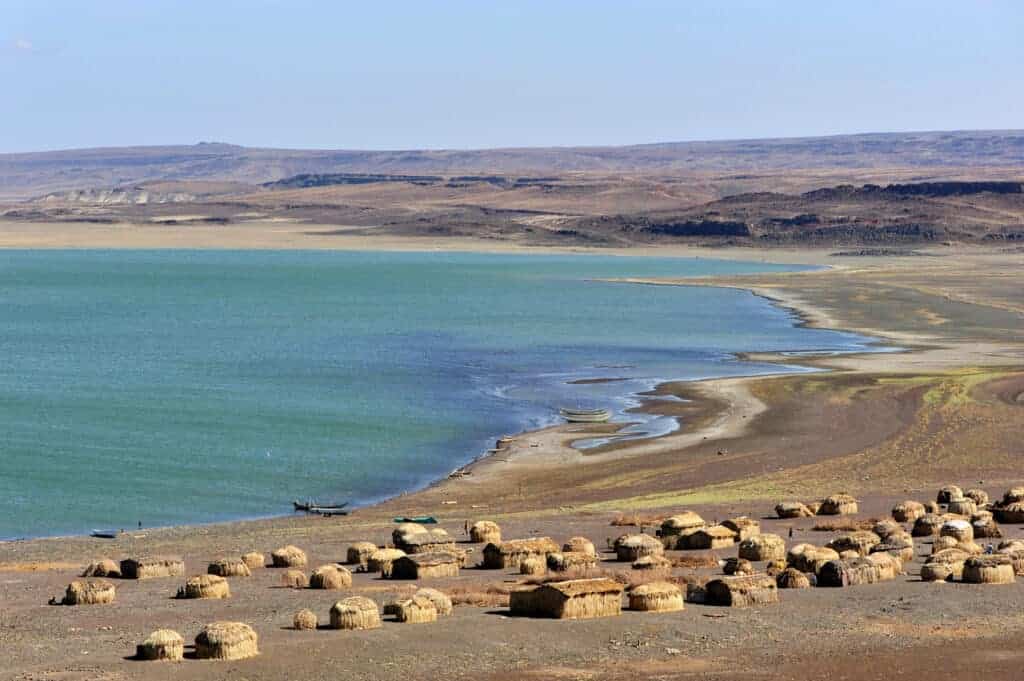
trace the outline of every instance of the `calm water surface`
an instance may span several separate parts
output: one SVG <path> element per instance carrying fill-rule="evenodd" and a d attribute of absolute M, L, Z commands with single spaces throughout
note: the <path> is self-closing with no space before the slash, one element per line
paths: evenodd
<path fill-rule="evenodd" d="M 690 259 L 418 253 L 159 251 L 2 251 L 0 266 L 0 538 L 88 532 L 91 528 L 168 525 L 277 514 L 289 510 L 291 498 L 349 499 L 364 503 L 422 485 L 479 455 L 497 435 L 552 423 L 559 404 L 608 406 L 618 414 L 636 403 L 635 394 L 663 380 L 756 373 L 778 368 L 736 361 L 732 353 L 743 351 L 853 350 L 870 342 L 853 334 L 796 327 L 792 315 L 747 292 L 725 289 L 639 286 L 592 281 L 601 277 L 698 275 L 795 269 L 764 264 Z M 655 433 L 675 426 L 655 418 L 638 429 Z M 599 377 L 629 380 L 573 386 L 570 381 Z"/>

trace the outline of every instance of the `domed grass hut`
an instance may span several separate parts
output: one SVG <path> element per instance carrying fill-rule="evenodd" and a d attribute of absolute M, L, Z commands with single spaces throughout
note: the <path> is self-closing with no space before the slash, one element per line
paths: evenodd
<path fill-rule="evenodd" d="M 293 629 L 303 631 L 316 630 L 319 624 L 317 615 L 311 609 L 301 609 L 294 614 L 293 619 Z"/>
<path fill-rule="evenodd" d="M 806 589 L 812 586 L 810 579 L 806 574 L 794 568 L 787 568 L 776 574 L 776 583 L 778 588 L 783 589 Z"/>
<path fill-rule="evenodd" d="M 749 560 L 742 558 L 730 557 L 725 560 L 723 567 L 724 574 L 732 576 L 743 575 L 752 575 L 755 571 L 753 565 Z"/>
<path fill-rule="evenodd" d="M 330 627 L 334 629 L 349 630 L 363 630 L 380 628 L 382 626 L 380 614 L 377 604 L 371 599 L 361 596 L 354 596 L 342 600 L 335 603 L 330 610 Z"/>
<path fill-rule="evenodd" d="M 912 537 L 906 532 L 891 535 L 885 540 L 869 549 L 871 554 L 880 553 L 886 553 L 898 558 L 903 562 L 909 562 L 913 560 L 914 556 L 914 545 Z"/>
<path fill-rule="evenodd" d="M 116 596 L 116 589 L 113 583 L 105 579 L 92 578 L 88 579 L 75 580 L 68 585 L 61 603 L 68 606 L 105 604 L 114 603 Z"/>
<path fill-rule="evenodd" d="M 815 513 L 805 504 L 798 501 L 785 501 L 778 504 L 774 507 L 777 517 L 781 519 L 790 519 L 812 517 Z"/>
<path fill-rule="evenodd" d="M 300 568 L 305 567 L 308 563 L 307 555 L 304 551 L 292 545 L 287 545 L 272 552 L 271 555 L 272 566 L 275 568 Z"/>
<path fill-rule="evenodd" d="M 959 519 L 952 519 L 946 521 L 941 525 L 939 535 L 951 537 L 955 539 L 959 542 L 969 542 L 973 541 L 973 529 L 970 523 L 965 520 Z"/>
<path fill-rule="evenodd" d="M 433 602 L 429 598 L 414 595 L 413 597 L 400 601 L 396 605 L 396 618 L 398 622 L 407 623 L 426 623 L 435 622 L 438 617 L 438 612 Z"/>
<path fill-rule="evenodd" d="M 346 563 L 354 568 L 358 572 L 363 572 L 367 571 L 368 558 L 378 549 L 377 545 L 371 542 L 363 541 L 359 541 L 352 544 L 347 548 L 346 557 Z"/>
<path fill-rule="evenodd" d="M 520 564 L 526 557 L 540 557 L 546 562 L 548 555 L 559 552 L 559 546 L 548 537 L 512 540 L 503 541 L 499 544 L 488 544 L 483 551 L 483 560 L 482 567 L 486 569 L 507 569 L 518 570 Z"/>
<path fill-rule="evenodd" d="M 367 564 L 366 571 L 372 573 L 381 573 L 384 578 L 389 577 L 393 566 L 393 562 L 399 558 L 406 556 L 405 552 L 398 549 L 392 549 L 385 548 L 378 549 L 369 555 L 367 559 Z"/>
<path fill-rule="evenodd" d="M 637 586 L 629 590 L 627 596 L 629 610 L 647 612 L 671 612 L 683 610 L 685 606 L 682 592 L 678 586 L 669 582 L 657 581 Z"/>
<path fill-rule="evenodd" d="M 632 570 L 659 570 L 667 573 L 671 571 L 672 565 L 672 561 L 663 556 L 655 555 L 641 557 L 633 562 L 631 566 Z"/>
<path fill-rule="evenodd" d="M 1001 546 L 997 552 L 1000 555 L 1005 555 L 1009 557 L 1012 563 L 1016 575 L 1024 575 L 1024 546 L 1019 542 L 1015 542 L 1010 545 L 1005 547 Z"/>
<path fill-rule="evenodd" d="M 993 554 L 989 555 L 972 556 L 965 561 L 962 573 L 962 581 L 975 584 L 1010 584 L 1015 582 L 1015 572 L 1013 562 L 1009 556 L 1002 554 Z"/>
<path fill-rule="evenodd" d="M 562 553 L 581 553 L 596 557 L 597 553 L 595 546 L 589 539 L 581 536 L 577 536 L 571 538 L 563 544 Z"/>
<path fill-rule="evenodd" d="M 936 499 L 936 502 L 941 505 L 946 505 L 954 501 L 959 501 L 963 499 L 964 495 L 962 489 L 955 485 L 948 485 L 939 489 Z"/>
<path fill-rule="evenodd" d="M 958 549 L 946 549 L 933 554 L 927 558 L 920 572 L 921 580 L 926 581 L 945 581 L 959 579 L 962 575 L 965 561 L 971 556 L 967 553 Z"/>
<path fill-rule="evenodd" d="M 283 587 L 303 589 L 308 588 L 309 584 L 309 580 L 305 573 L 300 570 L 290 569 L 282 573 L 281 581 Z"/>
<path fill-rule="evenodd" d="M 242 560 L 250 570 L 260 569 L 265 567 L 266 561 L 264 554 L 254 551 L 245 553 L 242 557 Z"/>
<path fill-rule="evenodd" d="M 965 497 L 961 499 L 950 501 L 947 507 L 947 511 L 952 514 L 967 516 L 970 516 L 977 512 L 977 504 L 971 499 Z"/>
<path fill-rule="evenodd" d="M 759 522 L 746 516 L 741 516 L 723 521 L 721 525 L 734 533 L 736 541 L 741 541 L 760 534 L 760 526 Z"/>
<path fill-rule="evenodd" d="M 334 564 L 329 564 L 318 567 L 311 575 L 309 581 L 309 588 L 323 590 L 338 590 L 348 588 L 352 586 L 352 574 L 348 569 L 342 566 Z"/>
<path fill-rule="evenodd" d="M 657 538 L 643 534 L 634 534 L 624 538 L 616 544 L 616 552 L 617 560 L 625 562 L 631 562 L 646 556 L 658 555 L 662 555 L 664 551 L 663 544 Z"/>
<path fill-rule="evenodd" d="M 170 629 L 161 629 L 153 632 L 140 644 L 136 648 L 136 659 L 147 661 L 158 661 L 181 662 L 184 657 L 184 640 L 180 634 Z"/>
<path fill-rule="evenodd" d="M 839 559 L 839 553 L 826 547 L 820 547 L 806 543 L 800 543 L 790 548 L 786 556 L 787 565 L 802 572 L 816 574 L 825 563 Z"/>
<path fill-rule="evenodd" d="M 473 543 L 501 543 L 501 530 L 499 525 L 495 522 L 488 520 L 482 520 L 474 523 L 470 529 L 470 538 Z"/>
<path fill-rule="evenodd" d="M 217 575 L 223 577 L 247 577 L 251 576 L 251 571 L 247 564 L 240 558 L 223 558 L 209 564 L 207 570 L 208 574 Z"/>
<path fill-rule="evenodd" d="M 897 504 L 893 507 L 891 514 L 894 520 L 901 523 L 911 522 L 915 521 L 926 513 L 924 504 L 911 500 L 907 500 Z"/>
<path fill-rule="evenodd" d="M 665 548 L 670 549 L 678 548 L 682 538 L 706 526 L 705 521 L 696 513 L 691 510 L 666 518 L 661 524 L 657 534 Z"/>
<path fill-rule="evenodd" d="M 708 550 L 728 548 L 734 545 L 736 536 L 735 531 L 720 525 L 699 529 L 688 537 L 688 549 L 701 550 Z"/>
<path fill-rule="evenodd" d="M 443 617 L 450 616 L 453 611 L 453 604 L 450 597 L 444 593 L 436 589 L 430 588 L 421 588 L 413 595 L 415 596 L 429 599 L 434 605 L 439 617 Z"/>
<path fill-rule="evenodd" d="M 994 517 L 998 522 L 1008 524 L 1019 524 L 1024 523 L 1024 487 L 1014 487 L 1007 491 L 1004 495 L 1001 501 L 995 503 L 992 507 Z"/>
<path fill-rule="evenodd" d="M 875 565 L 879 572 L 879 581 L 887 581 L 892 580 L 903 573 L 903 561 L 898 557 L 886 552 L 875 552 L 865 557 L 868 561 Z"/>
<path fill-rule="evenodd" d="M 752 561 L 762 561 L 785 560 L 786 554 L 785 542 L 781 536 L 775 534 L 765 533 L 742 540 L 739 545 L 738 550 L 739 557 Z"/>
<path fill-rule="evenodd" d="M 519 571 L 521 575 L 528 576 L 541 576 L 547 573 L 547 568 L 546 561 L 538 556 L 531 556 L 521 560 Z M 548 559 L 552 556 L 558 554 L 549 554 Z"/>
<path fill-rule="evenodd" d="M 120 567 L 118 563 L 110 559 L 102 558 L 89 564 L 84 570 L 81 575 L 83 577 L 99 577 L 120 578 Z"/>
<path fill-rule="evenodd" d="M 250 658 L 259 654 L 257 633 L 248 625 L 240 622 L 217 621 L 206 625 L 195 639 L 195 647 L 196 657 L 200 659 L 223 660 L 238 660 Z"/>
<path fill-rule="evenodd" d="M 843 587 L 872 584 L 883 580 L 883 573 L 878 564 L 866 558 L 857 558 L 828 561 L 820 569 L 817 576 L 817 586 L 822 587 Z"/>
<path fill-rule="evenodd" d="M 410 555 L 418 553 L 450 552 L 454 553 L 456 549 L 455 541 L 444 529 L 438 528 L 428 529 L 421 525 L 410 523 L 406 523 L 401 525 L 393 531 L 392 536 L 394 547 Z"/>
<path fill-rule="evenodd" d="M 882 519 L 875 523 L 872 527 L 871 531 L 879 537 L 883 541 L 895 534 L 901 533 L 905 533 L 904 527 L 899 523 L 891 519 Z"/>
<path fill-rule="evenodd" d="M 873 547 L 881 542 L 881 538 L 873 532 L 863 530 L 859 531 L 847 532 L 838 535 L 827 543 L 826 547 L 841 553 L 845 551 L 852 551 L 862 557 L 868 555 Z"/>
<path fill-rule="evenodd" d="M 973 534 L 975 538 L 985 538 L 989 539 L 996 538 L 1002 538 L 1003 534 L 999 526 L 995 521 L 992 513 L 987 511 L 980 511 L 971 517 L 971 522 Z"/>
<path fill-rule="evenodd" d="M 598 562 L 597 556 L 583 552 L 566 551 L 564 552 L 549 554 L 547 558 L 547 568 L 552 571 L 559 572 L 564 572 L 572 570 L 588 570 L 596 567 Z"/>
<path fill-rule="evenodd" d="M 216 575 L 205 574 L 189 578 L 183 586 L 179 588 L 176 597 L 180 599 L 226 599 L 231 597 L 230 588 L 226 579 Z"/>
<path fill-rule="evenodd" d="M 709 605 L 732 607 L 745 607 L 769 604 L 778 602 L 778 589 L 775 579 L 767 575 L 751 575 L 747 576 L 726 577 L 710 580 L 705 586 L 705 602 Z"/>
<path fill-rule="evenodd" d="M 430 553 L 420 553 L 399 557 L 392 562 L 389 578 L 394 579 L 412 580 L 428 578 L 457 577 L 459 573 L 459 556 L 446 552 L 434 552 Z"/>
<path fill-rule="evenodd" d="M 130 558 L 121 561 L 120 566 L 121 577 L 125 579 L 135 579 L 140 580 L 145 579 L 178 576 L 184 575 L 185 569 L 184 562 L 180 557 L 174 556 L 146 556 L 148 557 Z"/>
<path fill-rule="evenodd" d="M 510 592 L 510 607 L 512 615 L 529 617 L 563 619 L 582 619 L 620 615 L 623 586 L 614 580 L 603 578 L 593 578 L 551 582 L 536 587 Z"/>
<path fill-rule="evenodd" d="M 939 535 L 942 526 L 950 517 L 940 514 L 927 513 L 919 518 L 915 521 L 911 532 L 913 537 L 922 537 L 935 536 Z"/>
<path fill-rule="evenodd" d="M 818 515 L 850 515 L 858 513 L 858 502 L 852 495 L 841 493 L 829 496 L 822 500 L 819 508 L 817 512 Z"/>

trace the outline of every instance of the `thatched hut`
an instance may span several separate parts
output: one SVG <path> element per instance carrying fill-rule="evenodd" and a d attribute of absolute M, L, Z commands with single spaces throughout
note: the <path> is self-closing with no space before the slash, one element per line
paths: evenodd
<path fill-rule="evenodd" d="M 740 541 L 760 534 L 760 525 L 758 521 L 746 516 L 742 516 L 726 520 L 721 523 L 722 526 L 734 532 L 736 541 Z"/>
<path fill-rule="evenodd" d="M 82 577 L 99 577 L 120 578 L 120 567 L 118 563 L 110 559 L 102 558 L 89 564 L 81 574 Z"/>
<path fill-rule="evenodd" d="M 258 637 L 256 633 L 249 625 L 239 622 L 218 621 L 206 625 L 195 639 L 195 649 L 197 658 L 202 659 L 227 660 L 237 660 L 249 658 L 258 655 Z"/>
<path fill-rule="evenodd" d="M 972 515 L 970 522 L 972 526 L 973 534 L 975 538 L 1001 538 L 1003 535 L 999 526 L 995 521 L 992 513 L 988 511 L 980 511 Z"/>
<path fill-rule="evenodd" d="M 266 561 L 264 554 L 254 551 L 243 554 L 242 560 L 250 570 L 259 569 L 265 567 Z"/>
<path fill-rule="evenodd" d="M 912 500 L 908 500 L 899 503 L 894 506 L 891 513 L 894 520 L 902 523 L 915 521 L 926 513 L 924 504 Z"/>
<path fill-rule="evenodd" d="M 287 545 L 272 552 L 271 555 L 272 566 L 276 568 L 298 568 L 305 567 L 308 563 L 306 553 L 302 550 L 292 545 Z"/>
<path fill-rule="evenodd" d="M 857 557 L 859 558 L 829 561 L 822 566 L 818 573 L 817 585 L 823 587 L 844 587 L 868 584 L 872 584 L 882 580 L 884 575 L 878 564 L 869 559 Z"/>
<path fill-rule="evenodd" d="M 887 581 L 895 579 L 897 576 L 903 574 L 903 561 L 899 558 L 889 553 L 883 552 L 875 552 L 867 556 L 865 559 L 875 565 L 879 572 L 878 581 Z"/>
<path fill-rule="evenodd" d="M 881 538 L 873 532 L 862 530 L 847 532 L 839 534 L 826 544 L 826 547 L 835 550 L 841 554 L 846 551 L 852 551 L 862 557 L 868 555 L 873 547 L 881 542 Z"/>
<path fill-rule="evenodd" d="M 150 557 L 131 558 L 122 560 L 120 564 L 120 572 L 123 579 L 142 579 L 177 576 L 184 575 L 184 562 L 180 557 L 172 556 L 148 556 Z"/>
<path fill-rule="evenodd" d="M 776 534 L 765 533 L 744 539 L 739 543 L 738 552 L 739 557 L 752 561 L 761 561 L 784 560 L 786 556 L 785 540 Z"/>
<path fill-rule="evenodd" d="M 736 575 L 752 575 L 755 571 L 751 562 L 745 558 L 730 557 L 725 560 L 723 567 L 724 574 L 733 576 Z"/>
<path fill-rule="evenodd" d="M 952 514 L 967 516 L 970 516 L 977 512 L 977 504 L 971 499 L 965 497 L 961 499 L 950 501 L 947 507 L 947 511 Z"/>
<path fill-rule="evenodd" d="M 886 540 L 876 545 L 871 548 L 871 554 L 882 553 L 888 554 L 900 559 L 903 563 L 912 561 L 914 558 L 914 547 L 912 539 L 908 533 L 903 535 L 893 535 Z"/>
<path fill-rule="evenodd" d="M 1016 575 L 1024 575 L 1024 547 L 1018 546 L 1021 543 L 1016 541 L 1014 546 L 997 549 L 999 555 L 1005 555 L 1009 557 L 1013 566 L 1014 571 Z"/>
<path fill-rule="evenodd" d="M 657 555 L 662 555 L 664 552 L 664 546 L 657 538 L 644 534 L 636 534 L 628 536 L 616 543 L 616 552 L 617 560 L 627 562 L 631 562 L 646 556 Z"/>
<path fill-rule="evenodd" d="M 413 597 L 397 602 L 397 621 L 405 623 L 424 623 L 435 622 L 438 617 L 438 612 L 433 602 L 429 598 L 414 595 Z"/>
<path fill-rule="evenodd" d="M 309 588 L 313 589 L 328 590 L 337 590 L 351 587 L 352 583 L 352 573 L 346 568 L 336 564 L 328 564 L 319 567 L 312 572 L 309 581 Z"/>
<path fill-rule="evenodd" d="M 520 563 L 519 569 L 520 575 L 529 576 L 540 576 L 546 574 L 547 570 L 546 561 L 538 556 L 531 556 L 523 559 Z M 548 554 L 548 560 L 553 556 L 559 554 Z"/>
<path fill-rule="evenodd" d="M 806 573 L 817 573 L 826 562 L 839 559 L 839 553 L 826 547 L 820 547 L 806 543 L 800 543 L 790 548 L 786 557 L 787 564 L 791 567 Z"/>
<path fill-rule="evenodd" d="M 207 570 L 208 574 L 216 575 L 224 577 L 247 577 L 251 576 L 251 571 L 247 564 L 240 558 L 223 558 L 210 563 Z"/>
<path fill-rule="evenodd" d="M 223 599 L 230 598 L 230 588 L 226 579 L 217 575 L 203 574 L 188 579 L 184 585 L 178 589 L 176 597 L 180 599 Z"/>
<path fill-rule="evenodd" d="M 812 517 L 815 513 L 805 504 L 798 501 L 786 501 L 778 504 L 774 507 L 775 513 L 779 518 L 786 519 Z"/>
<path fill-rule="evenodd" d="M 872 527 L 871 531 L 879 537 L 883 541 L 895 534 L 905 532 L 904 526 L 891 519 L 882 519 L 875 523 Z"/>
<path fill-rule="evenodd" d="M 547 557 L 547 569 L 557 572 L 563 572 L 571 570 L 585 570 L 593 568 L 597 566 L 598 560 L 596 554 L 574 551 L 562 551 L 564 552 L 549 554 Z"/>
<path fill-rule="evenodd" d="M 777 574 L 775 578 L 777 587 L 781 589 L 803 589 L 812 587 L 810 579 L 805 573 L 793 568 L 786 568 Z"/>
<path fill-rule="evenodd" d="M 179 662 L 183 660 L 184 652 L 184 641 L 181 635 L 175 631 L 168 629 L 161 629 L 153 632 L 140 644 L 136 648 L 136 659 L 148 661 L 162 661 Z"/>
<path fill-rule="evenodd" d="M 483 560 L 482 567 L 486 569 L 518 569 L 520 564 L 525 558 L 533 556 L 543 558 L 546 563 L 547 555 L 560 552 L 557 544 L 547 537 L 535 538 L 503 541 L 499 544 L 490 543 L 483 549 Z"/>
<path fill-rule="evenodd" d="M 965 520 L 959 519 L 951 519 L 944 522 L 940 527 L 939 535 L 944 536 L 953 537 L 959 542 L 968 542 L 973 541 L 973 529 L 970 523 Z"/>
<path fill-rule="evenodd" d="M 450 597 L 444 593 L 436 589 L 430 588 L 421 588 L 413 595 L 429 599 L 434 605 L 439 616 L 450 616 L 453 611 L 453 604 Z"/>
<path fill-rule="evenodd" d="M 485 520 L 474 522 L 470 529 L 470 538 L 473 543 L 501 543 L 501 530 L 499 525 L 493 521 Z"/>
<path fill-rule="evenodd" d="M 965 562 L 970 555 L 958 549 L 947 549 L 928 556 L 919 573 L 923 581 L 944 581 L 961 578 Z"/>
<path fill-rule="evenodd" d="M 732 546 L 735 542 L 736 535 L 734 531 L 722 525 L 699 529 L 691 535 L 690 534 L 687 549 L 705 550 L 727 548 Z"/>
<path fill-rule="evenodd" d="M 942 508 L 936 501 L 930 501 L 924 502 L 924 505 L 926 514 L 938 514 L 942 513 Z"/>
<path fill-rule="evenodd" d="M 917 537 L 925 537 L 939 535 L 942 525 L 951 517 L 940 514 L 928 513 L 916 519 L 912 529 L 912 536 Z"/>
<path fill-rule="evenodd" d="M 293 629 L 298 630 L 316 630 L 319 624 L 317 615 L 311 609 L 301 609 L 294 614 L 293 619 Z"/>
<path fill-rule="evenodd" d="M 353 596 L 337 602 L 330 608 L 330 627 L 334 629 L 351 630 L 362 630 L 378 628 L 382 627 L 380 614 L 377 604 L 371 599 L 361 596 Z"/>
<path fill-rule="evenodd" d="M 393 542 L 396 548 L 410 555 L 418 553 L 450 552 L 454 553 L 456 549 L 455 541 L 443 528 L 428 529 L 420 525 L 408 523 L 399 526 L 392 534 Z"/>
<path fill-rule="evenodd" d="M 406 556 L 405 552 L 398 549 L 393 549 L 383 548 L 375 551 L 368 556 L 366 571 L 373 573 L 380 572 L 384 578 L 389 577 L 392 569 L 393 562 L 399 558 Z"/>
<path fill-rule="evenodd" d="M 992 505 L 993 515 L 998 522 L 1009 524 L 1017 524 L 1024 523 L 1024 487 L 1015 487 L 1007 491 L 1003 496 L 1002 500 Z"/>
<path fill-rule="evenodd" d="M 67 587 L 61 604 L 70 606 L 77 605 L 109 604 L 114 602 L 116 595 L 116 589 L 113 583 L 105 579 L 93 578 L 72 581 Z"/>
<path fill-rule="evenodd" d="M 577 536 L 571 538 L 563 544 L 562 553 L 582 553 L 587 554 L 596 558 L 597 552 L 594 544 L 587 538 L 581 536 Z"/>
<path fill-rule="evenodd" d="M 420 553 L 399 557 L 393 561 L 388 579 L 408 579 L 412 580 L 426 578 L 455 577 L 459 576 L 459 556 L 448 552 L 435 552 L 431 553 Z"/>
<path fill-rule="evenodd" d="M 706 526 L 705 521 L 696 513 L 692 511 L 687 511 L 671 516 L 662 522 L 657 534 L 665 548 L 670 549 L 679 548 L 681 538 L 694 532 Z"/>
<path fill-rule="evenodd" d="M 964 496 L 962 489 L 955 485 L 948 485 L 939 489 L 936 499 L 936 502 L 941 505 L 949 504 L 950 502 L 962 500 Z"/>
<path fill-rule="evenodd" d="M 305 573 L 300 570 L 290 569 L 282 573 L 281 582 L 283 586 L 291 588 L 307 588 L 309 585 L 309 580 Z"/>
<path fill-rule="evenodd" d="M 635 587 L 629 590 L 627 595 L 628 601 L 628 608 L 635 611 L 654 612 L 672 612 L 684 609 L 684 602 L 681 590 L 677 585 L 667 582 L 650 582 Z"/>
<path fill-rule="evenodd" d="M 367 571 L 367 565 L 369 557 L 378 549 L 377 545 L 371 542 L 365 541 L 353 542 L 347 549 L 346 554 L 346 564 L 353 566 L 354 571 L 361 572 Z"/>
<path fill-rule="evenodd" d="M 620 615 L 623 586 L 614 580 L 603 578 L 595 578 L 551 582 L 529 589 L 514 591 L 510 594 L 510 608 L 513 615 L 562 619 L 579 619 Z"/>
<path fill-rule="evenodd" d="M 819 508 L 817 512 L 818 515 L 843 515 L 856 514 L 858 511 L 858 502 L 853 496 L 843 493 L 829 496 L 822 500 Z"/>
<path fill-rule="evenodd" d="M 743 607 L 768 604 L 778 602 L 778 591 L 775 579 L 767 575 L 752 575 L 748 576 L 726 577 L 709 581 L 705 586 L 706 597 L 705 602 L 710 605 L 734 607 Z"/>
<path fill-rule="evenodd" d="M 965 561 L 962 573 L 962 580 L 967 583 L 986 584 L 1009 584 L 1015 582 L 1015 572 L 1013 563 L 1010 557 L 1004 554 L 993 554 L 989 555 L 973 556 Z"/>

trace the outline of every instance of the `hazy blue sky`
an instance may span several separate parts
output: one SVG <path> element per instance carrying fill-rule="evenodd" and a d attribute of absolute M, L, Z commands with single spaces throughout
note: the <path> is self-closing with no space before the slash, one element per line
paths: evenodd
<path fill-rule="evenodd" d="M 365 2 L 130 0 L 0 0 L 0 80 L 3 106 L 0 121 L 0 151 L 217 140 L 248 145 L 339 148 L 398 148 L 600 144 L 905 130 L 1024 127 L 1024 1 L 858 1 L 558 2 Z"/>

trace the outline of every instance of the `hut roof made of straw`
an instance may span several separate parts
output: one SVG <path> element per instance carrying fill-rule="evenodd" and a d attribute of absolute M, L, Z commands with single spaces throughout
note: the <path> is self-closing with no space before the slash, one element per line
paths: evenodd
<path fill-rule="evenodd" d="M 957 548 L 944 549 L 932 554 L 926 558 L 925 563 L 953 563 L 966 561 L 972 554 Z"/>
<path fill-rule="evenodd" d="M 460 556 L 450 552 L 437 551 L 439 552 L 431 552 L 414 554 L 397 557 L 394 562 L 403 561 L 410 561 L 420 566 L 431 566 L 458 563 L 460 562 Z"/>
<path fill-rule="evenodd" d="M 1019 503 L 1024 502 L 1024 487 L 1013 487 L 1006 491 L 1003 496 L 1002 503 L 1004 504 Z"/>
<path fill-rule="evenodd" d="M 745 516 L 739 516 L 739 517 L 728 519 L 722 522 L 721 525 L 735 532 L 738 532 L 745 528 L 758 527 L 760 525 L 758 521 L 752 518 Z"/>
<path fill-rule="evenodd" d="M 675 584 L 663 581 L 656 581 L 639 585 L 628 590 L 631 595 L 644 596 L 673 595 L 679 595 L 681 592 L 680 588 Z"/>
<path fill-rule="evenodd" d="M 823 500 L 825 503 L 836 504 L 856 503 L 857 499 L 851 495 L 846 493 L 839 493 L 828 496 Z"/>
<path fill-rule="evenodd" d="M 539 537 L 535 538 L 511 540 L 502 541 L 500 544 L 489 543 L 484 549 L 485 552 L 489 552 L 496 551 L 502 554 L 527 553 L 558 553 L 560 550 L 558 545 L 548 537 Z"/>
<path fill-rule="evenodd" d="M 614 580 L 602 577 L 549 582 L 538 587 L 538 589 L 551 589 L 568 598 L 592 594 L 615 593 L 621 594 L 624 588 L 622 584 Z"/>
<path fill-rule="evenodd" d="M 969 566 L 976 567 L 993 567 L 1001 565 L 1012 565 L 1013 561 L 1009 554 L 996 554 L 978 555 L 969 557 L 965 561 L 965 567 Z"/>
<path fill-rule="evenodd" d="M 228 652 L 228 657 L 243 656 L 249 656 L 257 654 L 257 634 L 249 625 L 240 622 L 216 621 L 205 626 L 196 638 L 196 648 L 201 657 L 205 656 L 200 652 L 205 650 L 217 653 L 216 649 L 224 649 L 220 652 Z M 230 654 L 234 648 L 235 655 Z"/>
<path fill-rule="evenodd" d="M 713 538 L 735 538 L 737 532 L 721 525 L 706 527 L 698 530 L 698 533 L 702 533 Z"/>
<path fill-rule="evenodd" d="M 183 644 L 185 639 L 176 631 L 169 629 L 160 629 L 151 633 L 145 640 L 144 644 L 155 646 L 161 646 Z"/>
<path fill-rule="evenodd" d="M 449 544 L 454 543 L 454 539 L 443 529 L 437 528 L 415 533 L 404 535 L 401 539 L 395 541 L 396 545 L 400 544 L 408 546 L 423 546 L 435 544 Z"/>
<path fill-rule="evenodd" d="M 481 520 L 474 523 L 471 528 L 480 532 L 487 532 L 500 531 L 500 527 L 496 522 L 488 520 Z"/>
<path fill-rule="evenodd" d="M 356 611 L 358 612 L 369 611 L 377 611 L 378 607 L 375 601 L 367 597 L 361 596 L 351 596 L 336 602 L 331 609 L 332 612 Z"/>
<path fill-rule="evenodd" d="M 371 553 L 369 557 L 372 560 L 380 562 L 381 561 L 392 561 L 396 559 L 407 555 L 405 552 L 399 549 L 387 548 L 379 548 Z"/>
<path fill-rule="evenodd" d="M 670 534 L 682 530 L 702 527 L 706 524 L 702 517 L 695 512 L 691 511 L 686 511 L 672 516 L 664 520 L 661 524 L 662 531 Z"/>
<path fill-rule="evenodd" d="M 662 544 L 657 538 L 644 534 L 634 534 L 622 538 L 617 545 L 629 548 L 662 548 Z"/>

